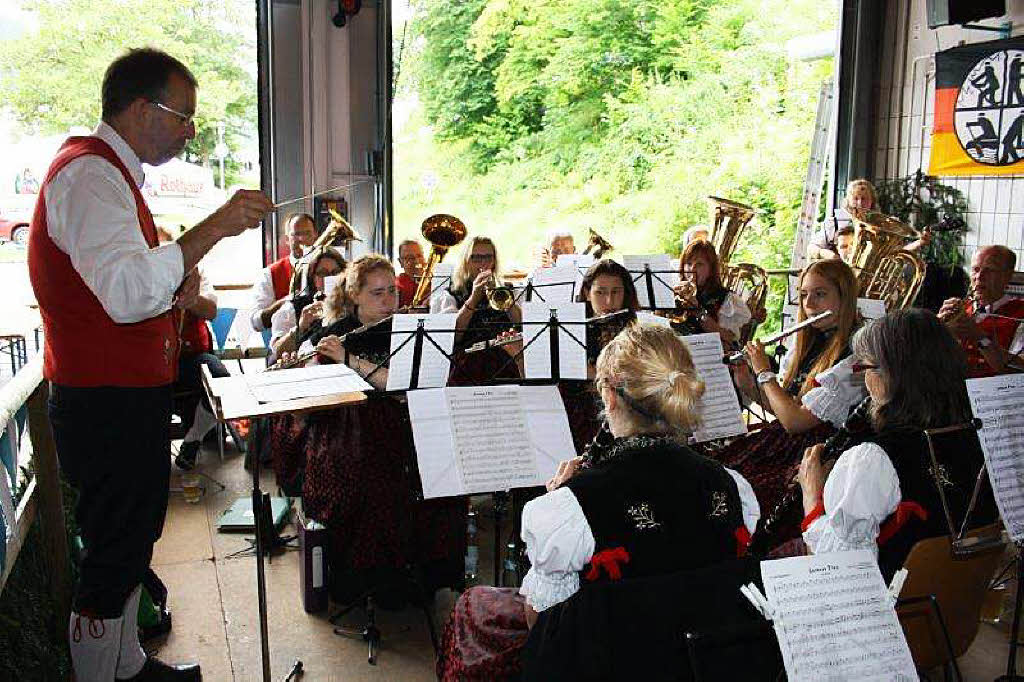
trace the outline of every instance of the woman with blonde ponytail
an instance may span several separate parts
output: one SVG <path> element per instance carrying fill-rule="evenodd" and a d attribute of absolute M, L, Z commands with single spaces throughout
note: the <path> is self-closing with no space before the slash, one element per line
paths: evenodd
<path fill-rule="evenodd" d="M 541 639 L 558 638 L 558 616 L 544 614 L 570 599 L 587 597 L 587 582 L 643 578 L 705 567 L 743 555 L 760 513 L 750 486 L 741 476 L 694 452 L 684 443 L 700 422 L 698 404 L 705 390 L 683 341 L 669 328 L 632 324 L 607 344 L 598 358 L 596 380 L 614 442 L 600 461 L 585 469 L 576 461 L 563 467 L 549 485 L 550 492 L 526 504 L 522 517 L 522 534 L 531 566 L 519 590 L 476 586 L 462 594 L 445 630 L 438 672 L 441 680 L 501 680 L 519 676 L 521 649 L 537 616 L 548 619 L 540 633 Z"/>

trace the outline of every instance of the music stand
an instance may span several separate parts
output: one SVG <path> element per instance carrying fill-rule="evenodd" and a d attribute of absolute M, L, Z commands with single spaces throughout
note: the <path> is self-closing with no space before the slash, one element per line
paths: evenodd
<path fill-rule="evenodd" d="M 659 275 L 666 274 L 679 274 L 674 270 L 652 270 L 649 264 L 645 263 L 643 270 L 629 270 L 630 275 L 634 275 L 633 280 L 634 285 L 637 285 L 638 281 L 642 279 L 643 281 L 644 290 L 647 294 L 649 305 L 645 308 L 651 310 L 675 310 L 674 306 L 670 307 L 657 307 L 654 286 L 655 281 L 659 282 L 671 291 L 674 288 Z"/>
<path fill-rule="evenodd" d="M 573 302 L 576 295 L 575 282 L 550 282 L 538 284 L 528 281 L 515 297 L 514 302 L 518 304 L 520 301 L 527 302 L 533 302 L 534 294 L 540 302 L 548 302 L 540 290 L 546 288 L 572 286 L 569 302 Z"/>

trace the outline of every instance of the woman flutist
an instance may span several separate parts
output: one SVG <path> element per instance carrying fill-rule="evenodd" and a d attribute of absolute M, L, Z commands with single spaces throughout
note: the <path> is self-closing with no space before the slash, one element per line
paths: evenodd
<path fill-rule="evenodd" d="M 799 282 L 800 305 L 799 322 L 827 311 L 833 312 L 790 337 L 789 349 L 782 361 L 778 373 L 774 371 L 762 344 L 756 341 L 749 343 L 745 349 L 749 362 L 749 370 L 743 365 L 736 373 L 736 380 L 747 399 L 755 400 L 774 414 L 776 421 L 732 443 L 714 456 L 726 466 L 734 468 L 750 480 L 763 507 L 770 508 L 780 499 L 795 474 L 805 447 L 823 441 L 845 421 L 850 411 L 864 396 L 863 380 L 853 375 L 849 341 L 858 323 L 856 281 L 851 268 L 840 260 L 817 261 L 804 270 Z M 786 537 L 796 536 L 798 516 L 788 524 Z"/>
<path fill-rule="evenodd" d="M 840 454 L 831 469 L 821 461 L 822 445 L 807 449 L 797 476 L 802 490 L 803 539 L 809 552 L 820 553 L 867 548 L 877 553 L 880 567 L 887 583 L 903 563 L 912 545 L 920 539 L 949 534 L 947 523 L 923 429 L 966 423 L 971 419 L 965 384 L 965 363 L 958 345 L 933 313 L 919 309 L 895 312 L 869 323 L 852 339 L 858 369 L 863 371 L 871 405 L 868 415 L 871 428 L 862 442 L 853 444 Z M 966 429 L 942 440 L 944 453 L 956 453 L 940 459 L 941 481 L 955 524 L 963 519 L 973 493 L 982 456 L 975 431 Z M 970 526 L 989 524 L 997 517 L 990 486 L 984 480 Z"/>
<path fill-rule="evenodd" d="M 445 630 L 437 674 L 441 680 L 503 680 L 517 677 L 520 650 L 538 613 L 552 609 L 585 589 L 588 582 L 653 576 L 715 564 L 743 553 L 759 512 L 751 490 L 741 476 L 692 451 L 679 440 L 697 426 L 697 406 L 704 389 L 684 343 L 668 328 L 633 324 L 608 343 L 597 361 L 597 384 L 615 442 L 600 464 L 571 476 L 563 472 L 556 489 L 527 504 L 523 512 L 522 533 L 532 565 L 519 590 L 476 586 L 462 594 Z M 558 620 L 553 616 L 541 633 L 542 638 L 556 633 Z"/>

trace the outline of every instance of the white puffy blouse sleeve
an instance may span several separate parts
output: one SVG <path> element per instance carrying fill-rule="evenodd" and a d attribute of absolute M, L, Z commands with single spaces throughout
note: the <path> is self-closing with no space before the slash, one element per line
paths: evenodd
<path fill-rule="evenodd" d="M 761 513 L 760 507 L 755 493 L 750 483 L 739 473 L 725 466 L 725 471 L 731 476 L 736 484 L 741 504 L 741 509 L 744 525 L 751 534 L 755 532 L 758 520 L 760 519 Z"/>
<path fill-rule="evenodd" d="M 523 508 L 521 536 L 532 567 L 525 576 L 519 591 L 525 598 L 526 603 L 539 612 L 568 599 L 579 589 L 579 572 L 594 555 L 595 542 L 591 529 L 575 496 L 569 488 L 562 487 L 529 502 Z"/>
<path fill-rule="evenodd" d="M 739 338 L 741 329 L 751 318 L 751 313 L 745 302 L 735 292 L 730 292 L 718 310 L 718 325 L 731 332 Z"/>
<path fill-rule="evenodd" d="M 901 492 L 897 475 L 891 461 L 882 448 L 874 443 L 863 443 L 846 451 L 839 457 L 824 486 L 823 502 L 824 512 L 804 527 L 803 538 L 812 553 L 817 554 L 857 549 L 871 549 L 877 557 L 877 540 L 881 523 L 895 511 L 901 500 Z"/>
<path fill-rule="evenodd" d="M 849 356 L 829 369 L 815 376 L 818 385 L 805 393 L 801 400 L 802 406 L 824 422 L 829 422 L 838 428 L 844 424 L 851 408 L 857 404 L 865 397 L 866 393 L 862 376 L 853 374 L 854 356 Z"/>

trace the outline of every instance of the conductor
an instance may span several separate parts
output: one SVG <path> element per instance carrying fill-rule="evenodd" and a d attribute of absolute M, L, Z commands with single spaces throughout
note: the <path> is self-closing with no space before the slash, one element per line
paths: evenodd
<path fill-rule="evenodd" d="M 107 68 L 102 85 L 102 120 L 91 135 L 66 139 L 47 172 L 31 221 L 28 257 L 31 280 L 45 328 L 44 377 L 50 381 L 49 414 L 62 470 L 79 494 L 75 512 L 85 547 L 69 625 L 70 648 L 76 680 L 103 682 L 115 680 L 201 680 L 199 665 L 171 666 L 147 656 L 138 642 L 137 623 L 140 585 L 163 527 L 168 498 L 172 385 L 176 369 L 178 339 L 170 307 L 189 308 L 199 292 L 198 262 L 218 241 L 257 225 L 273 205 L 260 191 L 239 190 L 224 205 L 173 242 L 158 246 L 155 223 L 140 189 L 144 181 L 142 164 L 159 165 L 177 156 L 194 134 L 197 82 L 187 67 L 170 55 L 153 49 L 136 49 L 118 58 Z"/>

